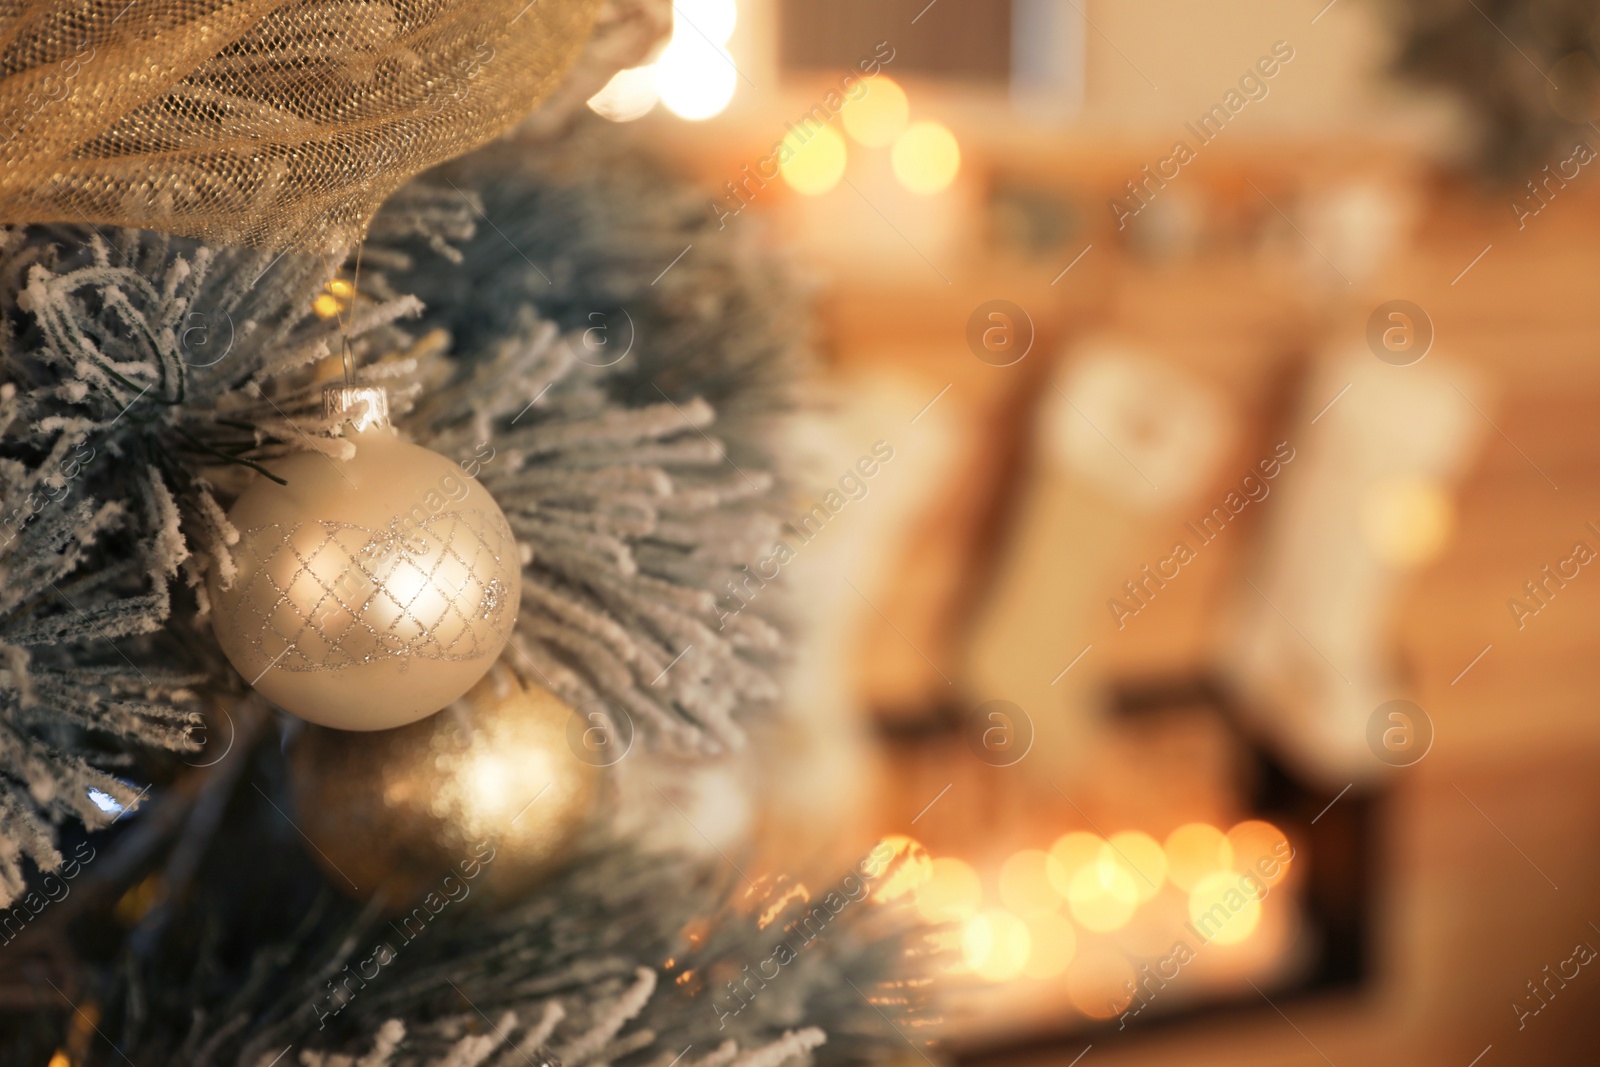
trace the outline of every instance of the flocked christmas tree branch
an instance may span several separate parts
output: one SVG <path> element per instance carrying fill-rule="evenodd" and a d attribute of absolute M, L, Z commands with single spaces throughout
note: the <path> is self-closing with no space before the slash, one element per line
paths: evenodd
<path fill-rule="evenodd" d="M 414 184 L 379 218 L 366 297 L 351 304 L 330 263 L 121 231 L 44 227 L 0 229 L 0 384 L 7 426 L 0 477 L 8 526 L 10 669 L 0 725 L 10 737 L 0 774 L 0 858 L 25 854 L 50 866 L 48 812 L 104 822 L 90 788 L 129 805 L 138 791 L 93 768 L 87 753 L 105 741 L 187 747 L 193 696 L 236 694 L 243 682 L 219 662 L 206 629 L 208 573 L 231 581 L 237 533 L 224 517 L 228 502 L 273 456 L 296 450 L 349 451 L 320 416 L 320 390 L 340 345 L 340 320 L 312 309 L 334 299 L 365 377 L 390 386 L 401 432 L 447 456 L 476 459 L 479 477 L 504 507 L 526 556 L 524 604 L 507 662 L 576 705 L 598 696 L 630 718 L 652 742 L 682 751 L 715 751 L 742 743 L 740 716 L 773 700 L 778 631 L 762 609 L 724 618 L 714 603 L 775 530 L 770 419 L 786 409 L 800 331 L 783 276 L 736 242 L 704 241 L 713 223 L 693 191 L 666 189 L 645 169 L 593 144 L 580 144 L 590 169 L 573 171 L 569 146 L 511 148 Z M 599 365 L 586 348 L 595 313 L 621 309 L 632 330 L 628 357 Z M 110 664 L 46 689 L 28 660 L 43 645 L 61 665 Z M 46 730 L 32 709 L 39 694 L 75 703 Z M 84 583 L 75 608 L 43 598 L 69 578 Z M 700 238 L 704 249 L 663 276 L 660 267 Z M 182 645 L 127 640 L 164 626 Z M 16 892 L 13 860 L 0 899 Z M 478 226 L 488 209 L 503 223 Z"/>

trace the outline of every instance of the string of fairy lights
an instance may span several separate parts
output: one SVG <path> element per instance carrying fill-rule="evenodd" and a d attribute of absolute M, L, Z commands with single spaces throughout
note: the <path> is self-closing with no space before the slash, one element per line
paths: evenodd
<path fill-rule="evenodd" d="M 910 837 L 889 838 L 906 862 L 897 887 L 922 919 L 947 930 L 959 970 L 995 987 L 1064 982 L 1067 999 L 1085 1016 L 1106 1019 L 1128 1009 L 1140 964 L 1171 958 L 1174 945 L 1182 943 L 1212 971 L 1269 959 L 1282 946 L 1296 907 L 1291 896 L 1276 892 L 1301 861 L 1283 831 L 1269 822 L 1248 819 L 1225 829 L 1203 822 L 1185 823 L 1160 840 L 1140 830 L 1124 830 L 1106 837 L 1083 831 L 1066 832 L 1046 847 L 1017 849 L 997 865 L 932 853 Z"/>

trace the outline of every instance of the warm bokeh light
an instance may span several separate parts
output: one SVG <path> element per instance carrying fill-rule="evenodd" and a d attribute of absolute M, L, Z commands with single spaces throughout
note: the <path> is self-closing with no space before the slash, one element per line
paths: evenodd
<path fill-rule="evenodd" d="M 1030 954 L 1022 972 L 1025 977 L 1040 980 L 1055 978 L 1066 970 L 1074 958 L 1077 947 L 1077 933 L 1071 922 L 1056 912 L 1040 912 L 1027 917 L 1025 921 L 1030 936 Z"/>
<path fill-rule="evenodd" d="M 1175 939 L 1181 935 L 1181 929 L 1188 920 L 1187 895 L 1172 891 L 1164 891 L 1153 898 L 1140 904 L 1130 922 L 1111 935 L 1114 944 L 1136 959 L 1166 958 L 1171 952 Z"/>
<path fill-rule="evenodd" d="M 1167 838 L 1163 847 L 1166 856 L 1168 878 L 1181 889 L 1191 892 L 1204 877 L 1212 873 L 1229 869 L 1232 858 L 1232 849 L 1225 835 L 1216 827 L 1202 823 L 1189 823 L 1176 828 Z"/>
<path fill-rule="evenodd" d="M 1188 908 L 1191 921 L 1198 932 L 1210 942 L 1225 945 L 1238 943 L 1248 937 L 1260 923 L 1262 906 L 1253 886 L 1244 882 L 1242 876 L 1233 871 L 1217 871 L 1203 877 L 1190 894 Z"/>
<path fill-rule="evenodd" d="M 652 110 L 659 98 L 657 88 L 655 67 L 651 65 L 622 70 L 615 74 L 606 85 L 587 101 L 589 108 L 610 121 L 627 122 L 640 118 Z"/>
<path fill-rule="evenodd" d="M 931 924 L 964 921 L 975 915 L 982 901 L 982 887 L 980 877 L 971 865 L 955 857 L 940 857 L 932 861 L 930 877 L 916 889 L 915 908 L 920 918 Z"/>
<path fill-rule="evenodd" d="M 1380 483 L 1367 493 L 1361 512 L 1361 529 L 1370 549 L 1381 559 L 1395 566 L 1410 567 L 1421 565 L 1436 557 L 1448 541 L 1454 525 L 1454 507 L 1449 494 L 1435 482 L 1413 479 L 1396 479 Z"/>
<path fill-rule="evenodd" d="M 704 120 L 722 112 L 732 99 L 737 85 L 738 74 L 726 49 L 709 42 L 691 29 L 687 34 L 676 33 L 655 65 L 655 82 L 663 105 L 680 117 L 692 121 Z"/>
<path fill-rule="evenodd" d="M 1068 882 L 1067 900 L 1073 918 L 1087 929 L 1098 932 L 1109 932 L 1124 926 L 1134 914 L 1139 902 L 1138 892 L 1134 884 L 1135 876 L 1122 864 L 1108 860 L 1098 860 L 1079 869 Z"/>
<path fill-rule="evenodd" d="M 810 196 L 820 195 L 832 189 L 843 176 L 847 159 L 847 150 L 843 137 L 829 126 L 820 126 L 808 121 L 791 130 L 782 141 L 789 157 L 779 165 L 784 180 L 799 193 Z"/>
<path fill-rule="evenodd" d="M 891 154 L 892 167 L 897 178 L 911 191 L 923 195 L 930 195 L 946 189 L 952 182 L 960 168 L 960 151 L 955 136 L 943 125 L 930 121 L 920 121 L 908 127 L 895 142 Z"/>
<path fill-rule="evenodd" d="M 881 75 L 863 84 L 867 91 L 857 99 L 847 98 L 840 113 L 847 133 L 860 144 L 870 147 L 880 147 L 891 144 L 906 127 L 909 116 L 909 103 L 905 93 L 898 84 L 886 76 Z"/>
<path fill-rule="evenodd" d="M 1138 831 L 1124 831 L 1111 836 L 1097 859 L 1119 864 L 1131 875 L 1140 902 L 1150 900 L 1158 894 L 1167 872 L 1167 859 L 1160 843 L 1148 834 Z"/>
<path fill-rule="evenodd" d="M 973 973 L 986 981 L 997 982 L 1009 981 L 1021 975 L 1028 962 L 1031 950 L 1031 941 L 1028 926 L 1014 914 L 1001 910 L 988 910 L 967 921 L 962 944 L 964 960 Z"/>
<path fill-rule="evenodd" d="M 933 871 L 933 860 L 923 845 L 914 839 L 903 835 L 886 835 L 880 843 L 889 845 L 894 854 L 884 871 L 880 871 L 871 897 L 881 903 L 896 901 L 915 892 L 931 878 Z"/>
<path fill-rule="evenodd" d="M 737 21 L 737 6 L 734 0 L 674 0 L 673 7 L 675 19 L 674 36 L 700 35 L 718 44 L 726 44 L 731 37 Z"/>
<path fill-rule="evenodd" d="M 1121 953 L 1108 946 L 1084 947 L 1067 971 L 1067 994 L 1073 1005 L 1086 1016 L 1096 1019 L 1112 1019 L 1128 1007 L 1133 997 L 1128 988 L 1135 978 L 1134 967 Z"/>
<path fill-rule="evenodd" d="M 1063 892 L 1055 887 L 1067 881 L 1060 864 L 1050 853 L 1036 849 L 1025 849 L 1010 856 L 1001 867 L 998 878 L 998 888 L 1001 901 L 1007 908 L 1020 915 L 1027 916 L 1037 912 L 1053 911 L 1059 907 L 1064 897 Z"/>
<path fill-rule="evenodd" d="M 1250 873 L 1261 879 L 1269 887 L 1277 885 L 1287 876 L 1291 852 L 1287 836 L 1279 828 L 1265 821 L 1249 820 L 1238 824 L 1228 831 L 1227 837 L 1232 853 L 1232 870 L 1241 873 Z"/>
<path fill-rule="evenodd" d="M 342 309 L 342 305 L 338 298 L 329 293 L 322 293 L 315 298 L 312 305 L 314 313 L 319 317 L 324 319 L 337 317 Z"/>
<path fill-rule="evenodd" d="M 1047 873 L 1056 880 L 1053 885 L 1062 897 L 1066 897 L 1072 877 L 1082 868 L 1097 861 L 1106 845 L 1105 839 L 1089 832 L 1073 831 L 1062 836 L 1053 843 L 1049 851 L 1056 864 L 1048 869 Z"/>

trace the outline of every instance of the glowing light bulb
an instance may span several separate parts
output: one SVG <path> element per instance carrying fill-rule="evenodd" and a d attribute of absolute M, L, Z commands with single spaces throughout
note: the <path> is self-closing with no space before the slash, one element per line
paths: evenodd
<path fill-rule="evenodd" d="M 862 83 L 866 93 L 855 99 L 847 98 L 840 112 L 846 132 L 861 145 L 872 147 L 879 147 L 891 144 L 906 127 L 909 116 L 909 102 L 903 89 L 889 77 L 881 75 L 871 81 Z"/>
<path fill-rule="evenodd" d="M 1050 853 L 1058 865 L 1047 869 L 1047 874 L 1053 878 L 1053 885 L 1062 896 L 1066 897 L 1071 879 L 1082 867 L 1096 862 L 1107 842 L 1096 834 L 1080 831 L 1072 831 L 1057 839 L 1051 846 Z"/>
<path fill-rule="evenodd" d="M 1249 873 L 1256 876 L 1269 887 L 1277 885 L 1287 876 L 1292 852 L 1288 839 L 1282 830 L 1268 822 L 1251 820 L 1237 824 L 1227 832 L 1227 837 L 1232 853 L 1232 869 L 1242 874 Z"/>
<path fill-rule="evenodd" d="M 1189 896 L 1189 914 L 1194 927 L 1208 942 L 1227 945 L 1243 941 L 1255 930 L 1261 919 L 1262 905 L 1254 887 L 1244 881 L 1243 876 L 1231 871 L 1217 871 L 1202 878 Z"/>
<path fill-rule="evenodd" d="M 895 142 L 891 152 L 892 168 L 897 178 L 912 192 L 922 195 L 929 195 L 942 191 L 952 183 L 960 168 L 960 151 L 958 143 L 952 132 L 938 122 L 920 121 L 909 126 Z"/>
<path fill-rule="evenodd" d="M 655 65 L 656 87 L 663 104 L 679 117 L 692 121 L 700 121 L 721 113 L 732 99 L 737 83 L 737 72 L 726 49 L 691 31 L 686 35 L 676 32 Z"/>
<path fill-rule="evenodd" d="M 848 152 L 844 140 L 833 128 L 808 122 L 793 129 L 784 139 L 780 154 L 780 168 L 784 180 L 800 194 L 810 196 L 820 195 L 832 189 L 844 175 Z"/>
<path fill-rule="evenodd" d="M 718 44 L 726 44 L 731 37 L 737 21 L 737 6 L 734 0 L 674 0 L 674 36 L 701 35 Z"/>
<path fill-rule="evenodd" d="M 637 120 L 652 110 L 659 98 L 656 71 L 653 65 L 622 70 L 615 74 L 605 86 L 587 101 L 589 108 L 610 121 L 622 123 Z"/>
<path fill-rule="evenodd" d="M 915 901 L 916 912 L 923 920 L 931 924 L 966 921 L 976 914 L 982 899 L 982 887 L 979 875 L 969 864 L 955 857 L 940 857 L 933 860 L 930 878 L 917 887 Z"/>
<path fill-rule="evenodd" d="M 1027 977 L 1039 980 L 1047 980 L 1062 974 L 1073 960 L 1077 947 L 1077 935 L 1073 923 L 1056 912 L 1041 912 L 1027 917 L 1026 924 L 1030 939 L 1030 953 L 1022 973 Z"/>
<path fill-rule="evenodd" d="M 1150 835 L 1136 831 L 1127 831 L 1113 835 L 1097 858 L 1123 867 L 1131 876 L 1140 902 L 1150 900 L 1158 894 L 1167 873 L 1167 858 L 1160 844 Z"/>
<path fill-rule="evenodd" d="M 1229 869 L 1232 861 L 1232 848 L 1226 837 L 1215 827 L 1202 823 L 1189 823 L 1174 829 L 1164 843 L 1169 879 L 1182 890 L 1192 891 L 1207 874 Z"/>
<path fill-rule="evenodd" d="M 1031 949 L 1031 940 L 1028 926 L 1016 916 L 1001 910 L 989 910 L 981 913 L 968 921 L 964 929 L 963 956 L 968 966 L 978 977 L 991 982 L 1006 982 L 1019 976 L 1027 965 Z"/>
<path fill-rule="evenodd" d="M 1125 866 L 1113 861 L 1098 860 L 1079 869 L 1072 877 L 1068 886 L 1067 900 L 1073 917 L 1082 926 L 1095 932 L 1109 932 L 1122 928 L 1132 917 L 1140 900 L 1133 878 Z"/>
<path fill-rule="evenodd" d="M 346 308 L 354 294 L 353 285 L 342 279 L 335 278 L 328 282 L 323 293 L 316 297 L 313 302 L 313 310 L 320 318 L 331 318 L 336 316 Z"/>

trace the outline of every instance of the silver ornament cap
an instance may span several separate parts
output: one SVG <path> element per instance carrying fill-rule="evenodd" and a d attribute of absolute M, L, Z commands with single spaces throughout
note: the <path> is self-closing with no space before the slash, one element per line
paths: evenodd
<path fill-rule="evenodd" d="M 387 391 L 380 387 L 343 384 L 326 386 L 322 396 L 323 416 L 326 420 L 349 422 L 357 432 L 390 426 L 390 418 Z"/>

